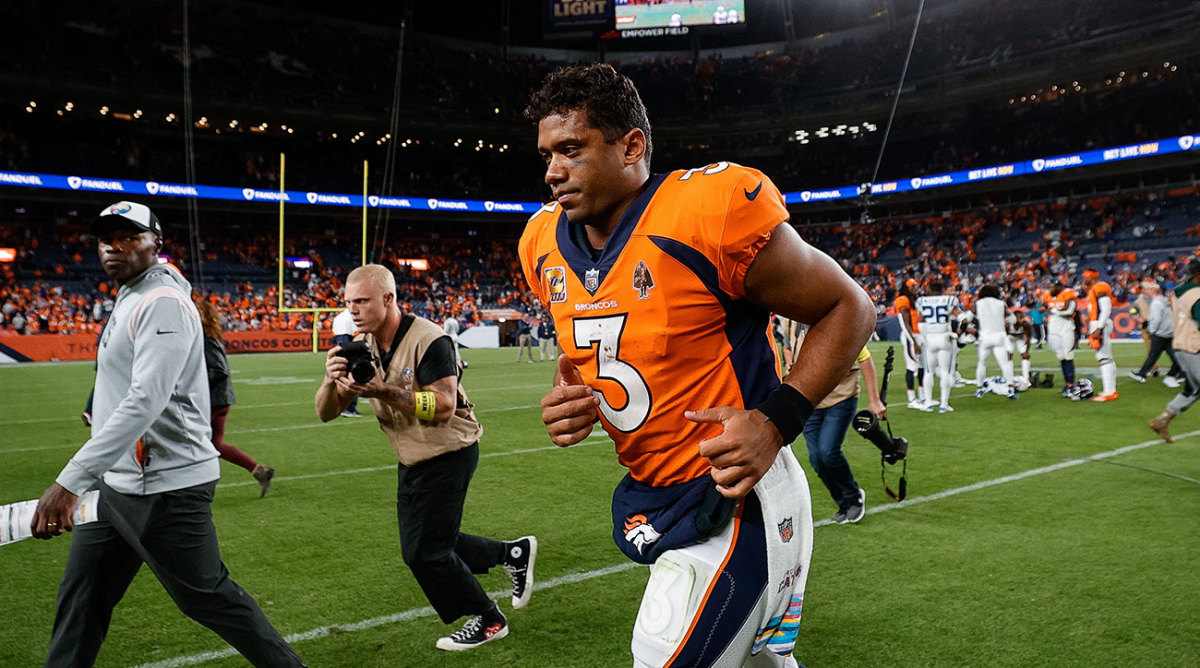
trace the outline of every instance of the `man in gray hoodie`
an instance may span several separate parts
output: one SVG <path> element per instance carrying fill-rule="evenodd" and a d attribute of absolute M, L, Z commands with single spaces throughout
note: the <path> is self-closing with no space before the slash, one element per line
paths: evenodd
<path fill-rule="evenodd" d="M 92 436 L 76 453 L 41 498 L 30 527 L 35 538 L 48 539 L 74 529 L 72 516 L 79 494 L 99 488 L 98 520 L 77 527 L 59 593 L 46 666 L 91 666 L 107 632 L 113 609 L 143 563 L 147 564 L 182 611 L 222 637 L 256 666 L 303 666 L 303 662 L 270 623 L 253 599 L 231 579 L 221 558 L 210 506 L 219 474 L 218 454 L 211 442 L 210 412 L 201 323 L 191 297 L 191 286 L 174 268 L 156 263 L 162 244 L 162 226 L 149 208 L 140 204 L 119 201 L 104 210 L 92 225 L 102 266 L 119 288 L 117 300 L 98 347 Z"/>

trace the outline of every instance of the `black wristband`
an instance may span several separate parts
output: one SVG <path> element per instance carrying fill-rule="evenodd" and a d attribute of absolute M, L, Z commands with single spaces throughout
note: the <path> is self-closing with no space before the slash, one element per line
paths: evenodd
<path fill-rule="evenodd" d="M 773 423 L 781 435 L 785 445 L 793 442 L 803 431 L 805 423 L 814 410 L 813 404 L 800 392 L 786 383 L 782 383 L 773 391 L 755 409 L 761 412 L 766 416 L 766 420 Z"/>

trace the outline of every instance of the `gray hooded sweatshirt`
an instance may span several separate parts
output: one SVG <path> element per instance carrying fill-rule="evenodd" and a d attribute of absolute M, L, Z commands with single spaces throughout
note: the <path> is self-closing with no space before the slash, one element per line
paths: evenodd
<path fill-rule="evenodd" d="M 205 362 L 202 327 L 196 307 L 191 301 L 191 286 L 175 269 L 156 264 L 122 286 L 98 347 L 92 435 L 58 475 L 57 482 L 75 495 L 95 487 L 101 478 L 117 492 L 138 496 L 162 493 L 219 479 L 218 453 L 211 443 L 210 402 Z"/>

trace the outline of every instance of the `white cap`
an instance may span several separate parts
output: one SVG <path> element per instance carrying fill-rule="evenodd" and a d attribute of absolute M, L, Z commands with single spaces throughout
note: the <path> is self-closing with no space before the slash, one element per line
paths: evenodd
<path fill-rule="evenodd" d="M 130 223 L 139 228 L 163 236 L 162 227 L 158 219 L 147 206 L 137 203 L 126 201 L 119 201 L 105 208 L 91 224 L 91 231 L 95 233 L 102 229 L 106 229 L 121 220 Z"/>

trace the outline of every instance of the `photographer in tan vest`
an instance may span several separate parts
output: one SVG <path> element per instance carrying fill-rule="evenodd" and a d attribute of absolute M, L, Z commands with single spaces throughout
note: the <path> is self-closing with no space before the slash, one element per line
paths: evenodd
<path fill-rule="evenodd" d="M 1149 426 L 1169 444 L 1174 440 L 1168 429 L 1169 422 L 1188 409 L 1200 396 L 1200 309 L 1200 258 L 1194 257 L 1188 261 L 1184 272 L 1188 277 L 1186 281 L 1174 288 L 1171 301 L 1174 326 L 1172 343 L 1175 353 L 1175 361 L 1183 372 L 1186 382 L 1181 392 L 1168 403 L 1164 411 L 1149 421 Z"/>
<path fill-rule="evenodd" d="M 396 300 L 395 276 L 385 266 L 370 264 L 355 269 L 347 276 L 344 297 L 358 332 L 354 342 L 332 348 L 327 357 L 325 378 L 314 398 L 318 417 L 325 423 L 338 417 L 355 396 L 367 397 L 398 458 L 397 514 L 403 558 L 444 624 L 469 616 L 462 629 L 436 642 L 442 650 L 466 650 L 508 635 L 507 619 L 485 593 L 473 574 L 482 574 L 500 564 L 513 580 L 512 607 L 524 607 L 532 591 L 537 542 L 533 535 L 506 542 L 459 532 L 467 487 L 478 463 L 481 428 L 459 378 L 453 343 L 440 327 L 423 318 L 401 313 Z"/>

